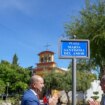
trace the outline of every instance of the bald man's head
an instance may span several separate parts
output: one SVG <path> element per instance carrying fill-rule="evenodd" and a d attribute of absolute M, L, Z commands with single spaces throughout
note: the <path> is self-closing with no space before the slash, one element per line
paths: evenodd
<path fill-rule="evenodd" d="M 30 79 L 30 85 L 39 81 L 41 80 L 39 79 L 44 79 L 40 76 L 38 75 L 33 75 Z"/>
<path fill-rule="evenodd" d="M 38 75 L 33 75 L 30 79 L 30 88 L 34 89 L 32 90 L 36 90 L 36 89 L 40 91 L 42 91 L 42 89 L 44 86 L 44 81 L 42 77 Z"/>

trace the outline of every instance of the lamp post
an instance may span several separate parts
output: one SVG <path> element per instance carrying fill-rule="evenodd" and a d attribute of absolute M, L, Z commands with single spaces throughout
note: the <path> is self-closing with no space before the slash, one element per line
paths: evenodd
<path fill-rule="evenodd" d="M 8 91 L 9 83 L 7 83 L 6 94 L 7 98 L 8 96 Z"/>

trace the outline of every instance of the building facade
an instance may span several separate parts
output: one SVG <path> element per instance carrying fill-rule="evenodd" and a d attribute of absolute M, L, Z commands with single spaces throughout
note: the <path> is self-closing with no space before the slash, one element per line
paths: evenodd
<path fill-rule="evenodd" d="M 50 51 L 46 51 L 48 50 L 44 51 L 43 51 L 38 54 L 39 58 L 39 62 L 37 63 L 35 69 L 34 67 L 33 73 L 38 74 L 36 75 L 44 76 L 44 73 L 48 72 L 46 73 L 48 73 L 52 71 L 63 73 L 66 72 L 65 70 L 60 68 L 56 66 L 56 62 L 54 60 L 54 52 Z"/>

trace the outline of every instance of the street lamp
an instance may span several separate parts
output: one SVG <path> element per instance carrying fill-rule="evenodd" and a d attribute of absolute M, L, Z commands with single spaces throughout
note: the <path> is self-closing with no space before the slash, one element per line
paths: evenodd
<path fill-rule="evenodd" d="M 8 91 L 9 83 L 7 83 L 6 94 L 7 98 L 8 96 Z"/>

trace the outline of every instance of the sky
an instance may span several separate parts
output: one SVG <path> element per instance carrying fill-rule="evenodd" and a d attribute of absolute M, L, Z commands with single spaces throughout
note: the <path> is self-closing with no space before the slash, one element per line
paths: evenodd
<path fill-rule="evenodd" d="M 11 64 L 13 57 L 13 55 L 16 53 L 18 57 L 18 61 L 19 65 L 23 67 L 27 67 L 31 66 L 36 67 L 36 63 L 40 62 L 39 61 L 39 57 L 38 54 L 43 51 L 46 51 L 47 48 L 46 45 L 49 44 L 48 50 L 52 51 L 56 54 L 54 54 L 54 59 L 57 64 L 57 66 L 63 68 L 67 68 L 71 60 L 72 59 L 59 59 L 58 54 L 58 42 L 61 37 L 66 34 L 64 29 L 65 23 L 71 22 L 73 19 L 73 17 L 78 17 L 79 13 L 79 11 L 83 8 L 85 4 L 85 0 L 0 0 L 0 61 L 3 60 L 9 61 Z"/>

